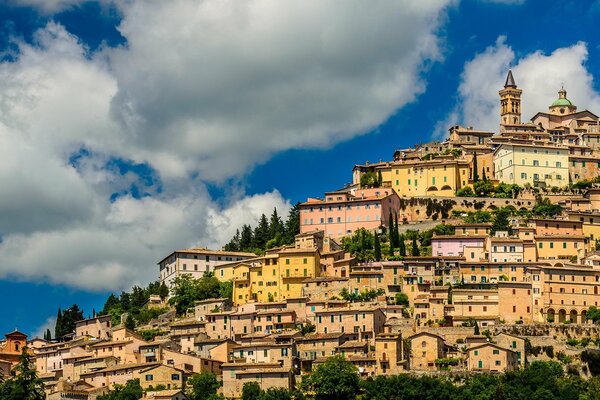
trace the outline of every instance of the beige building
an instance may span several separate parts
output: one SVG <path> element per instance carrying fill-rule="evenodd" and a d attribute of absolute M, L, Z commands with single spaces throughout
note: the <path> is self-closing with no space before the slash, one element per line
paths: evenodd
<path fill-rule="evenodd" d="M 423 331 L 415 334 L 409 337 L 410 345 L 409 367 L 411 370 L 432 371 L 437 369 L 435 362 L 437 360 L 445 357 L 446 351 L 446 345 L 444 339 L 440 336 L 430 332 Z"/>
<path fill-rule="evenodd" d="M 278 363 L 265 363 L 261 364 L 245 363 L 228 363 L 223 365 L 223 390 L 222 394 L 227 398 L 241 398 L 243 386 L 248 382 L 257 382 L 263 391 L 271 388 L 280 388 L 291 389 L 293 384 L 293 376 L 290 368 L 281 367 Z"/>
<path fill-rule="evenodd" d="M 519 365 L 517 354 L 515 351 L 497 345 L 492 343 L 485 343 L 469 348 L 467 352 L 467 367 L 469 371 L 503 372 L 510 371 L 517 369 Z"/>
<path fill-rule="evenodd" d="M 191 275 L 192 277 L 197 279 L 203 276 L 205 272 L 214 272 L 215 267 L 224 264 L 249 259 L 257 256 L 251 253 L 222 251 L 218 250 L 211 250 L 204 248 L 190 248 L 192 249 L 178 250 L 173 252 L 158 262 L 160 272 L 159 275 L 161 282 L 163 282 L 170 288 L 174 279 L 183 274 Z"/>
<path fill-rule="evenodd" d="M 78 321 L 75 324 L 75 338 L 85 337 L 89 337 L 95 339 L 109 339 L 112 333 L 111 326 L 111 316 L 99 316 L 94 318 Z"/>

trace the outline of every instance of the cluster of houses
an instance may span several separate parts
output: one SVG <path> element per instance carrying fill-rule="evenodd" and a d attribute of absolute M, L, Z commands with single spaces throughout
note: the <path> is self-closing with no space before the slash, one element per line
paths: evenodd
<path fill-rule="evenodd" d="M 504 87 L 499 91 L 501 126 L 498 134 L 456 126 L 451 128 L 449 138 L 441 143 L 430 143 L 395 152 L 393 161 L 354 166 L 353 183 L 337 191 L 326 193 L 324 199 L 310 198 L 300 205 L 300 232 L 293 245 L 267 250 L 263 255 L 196 248 L 174 251 L 159 262 L 159 279 L 168 286 L 181 274 L 200 278 L 208 271 L 220 280 L 233 282 L 232 298 L 198 300 L 192 313 L 178 319 L 171 310 L 143 327 L 162 332 L 150 341 L 121 325 L 113 326 L 108 315 L 77 322 L 71 340 L 55 342 L 29 338 L 15 329 L 0 344 L 0 374 L 8 375 L 25 345 L 33 356 L 39 376 L 44 380 L 48 399 L 90 399 L 132 379 L 139 379 L 145 398 L 187 400 L 185 382 L 192 374 L 214 372 L 222 382 L 222 394 L 228 398 L 240 398 L 245 382 L 257 382 L 264 389 L 275 387 L 293 388 L 302 378 L 330 356 L 341 355 L 354 364 L 362 377 L 399 374 L 403 372 L 430 373 L 442 370 L 502 372 L 526 365 L 525 338 L 497 328 L 505 326 L 588 324 L 586 313 L 598 304 L 600 281 L 600 254 L 595 251 L 600 235 L 600 189 L 590 188 L 582 194 L 564 193 L 564 188 L 575 182 L 594 180 L 600 171 L 600 118 L 588 111 L 577 111 L 563 88 L 546 113 L 537 113 L 530 122 L 521 123 L 521 94 L 510 71 Z M 490 210 L 508 205 L 527 210 L 535 206 L 535 191 L 547 193 L 552 202 L 563 206 L 563 214 L 556 218 L 513 219 L 509 230 L 492 232 L 492 224 L 446 220 L 447 214 L 434 223 L 453 224 L 454 234 L 432 236 L 430 255 L 405 257 L 401 260 L 360 262 L 344 250 L 339 239 L 362 228 L 374 231 L 389 227 L 392 214 L 406 224 L 434 220 L 431 203 L 407 200 L 424 199 L 449 200 L 455 210 L 475 204 L 455 196 L 480 180 L 518 185 L 529 190 L 530 197 L 478 199 L 479 209 Z M 148 307 L 167 307 L 165 300 L 152 296 Z"/>

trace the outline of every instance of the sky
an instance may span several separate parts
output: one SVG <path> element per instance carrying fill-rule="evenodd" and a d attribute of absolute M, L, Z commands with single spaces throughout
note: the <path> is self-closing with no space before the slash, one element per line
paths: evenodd
<path fill-rule="evenodd" d="M 0 288 L 5 300 L 0 303 L 0 333 L 18 329 L 35 336 L 53 325 L 57 310 L 77 303 L 87 315 L 101 308 L 108 294 L 154 281 L 158 277 L 157 261 L 177 249 L 193 246 L 221 247 L 244 223 L 254 224 L 262 213 L 270 214 L 275 206 L 284 216 L 293 204 L 350 182 L 352 167 L 357 163 L 390 159 L 395 149 L 444 138 L 449 127 L 456 124 L 498 131 L 498 93 L 510 68 L 523 92 L 523 121 L 548 108 L 562 84 L 577 107 L 600 113 L 600 39 L 595 22 L 600 18 L 600 1 L 486 0 L 353 1 L 209 0 L 5 0 L 0 3 Z"/>

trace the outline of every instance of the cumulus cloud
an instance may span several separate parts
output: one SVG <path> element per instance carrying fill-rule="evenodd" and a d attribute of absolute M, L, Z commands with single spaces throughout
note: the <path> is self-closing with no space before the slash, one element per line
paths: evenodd
<path fill-rule="evenodd" d="M 254 164 L 264 162 L 274 153 L 293 148 L 323 148 L 368 132 L 426 89 L 420 73 L 441 57 L 436 31 L 449 0 L 429 0 L 401 4 L 395 1 L 351 2 L 341 7 L 337 1 L 309 1 L 296 4 L 278 1 L 250 1 L 134 0 L 116 3 L 123 18 L 118 28 L 127 41 L 125 45 L 92 53 L 61 25 L 50 23 L 35 35 L 33 44 L 18 42 L 16 60 L 0 62 L 0 236 L 0 278 L 42 280 L 89 289 L 119 289 L 156 278 L 156 261 L 176 248 L 198 245 L 218 247 L 226 242 L 241 224 L 252 223 L 275 207 L 285 216 L 291 204 L 277 191 L 250 196 L 232 188 L 228 201 L 217 201 L 208 194 L 205 183 L 233 181 L 235 188 Z M 145 186 L 138 171 L 123 172 L 118 163 L 145 166 L 161 186 L 147 182 L 140 199 L 131 187 Z M 43 2 L 49 12 L 78 3 L 66 0 Z M 17 0 L 26 5 L 36 0 Z"/>
<path fill-rule="evenodd" d="M 458 123 L 480 129 L 497 131 L 500 123 L 498 90 L 503 87 L 508 69 L 512 69 L 518 87 L 522 89 L 522 121 L 527 121 L 540 111 L 546 112 L 549 106 L 558 96 L 557 92 L 563 84 L 568 93 L 568 98 L 576 104 L 579 110 L 588 109 L 594 112 L 600 112 L 600 94 L 595 91 L 593 85 L 593 76 L 586 66 L 588 52 L 586 43 L 579 42 L 567 47 L 559 48 L 548 54 L 541 51 L 534 52 L 517 59 L 513 50 L 506 42 L 506 38 L 501 36 L 494 44 L 465 64 L 458 91 L 459 95 L 457 107 L 439 124 L 436 133 L 437 137 L 442 137 L 449 126 Z"/>
<path fill-rule="evenodd" d="M 54 336 L 54 330 L 56 323 L 56 317 L 48 317 L 44 322 L 44 323 L 37 327 L 29 336 L 32 338 L 43 338 L 45 333 L 47 329 L 50 329 L 52 335 Z"/>

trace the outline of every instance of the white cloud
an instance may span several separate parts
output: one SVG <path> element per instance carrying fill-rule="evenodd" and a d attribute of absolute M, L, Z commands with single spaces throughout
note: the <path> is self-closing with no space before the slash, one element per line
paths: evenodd
<path fill-rule="evenodd" d="M 264 162 L 276 152 L 296 148 L 323 148 L 368 132 L 424 90 L 426 85 L 420 76 L 426 65 L 441 58 L 436 32 L 449 0 L 428 0 L 406 4 L 393 1 L 339 3 L 335 1 L 282 2 L 278 1 L 251 1 L 134 0 L 117 3 L 123 18 L 119 28 L 128 43 L 120 48 L 104 48 L 95 55 L 59 24 L 51 23 L 35 35 L 35 44 L 20 43 L 16 61 L 0 63 L 0 246 L 0 278 L 42 280 L 89 289 L 119 289 L 156 278 L 156 261 L 174 249 L 194 245 L 217 247 L 226 242 L 243 223 L 254 223 L 261 213 L 270 213 L 275 205 L 284 217 L 290 206 L 278 191 L 252 196 L 233 190 L 226 204 L 217 203 L 207 192 L 204 182 L 232 179 L 235 186 L 256 163 Z M 125 191 L 140 178 L 106 168 L 106 162 L 116 157 L 154 167 L 164 187 L 139 201 L 127 195 L 110 202 L 111 193 Z M 47 12 L 74 5 L 76 1 L 55 1 L 43 4 Z M 74 168 L 68 157 L 83 147 L 89 151 Z M 31 5 L 36 0 L 18 0 Z"/>
<path fill-rule="evenodd" d="M 11 3 L 22 6 L 28 6 L 35 7 L 46 13 L 53 13 L 65 10 L 79 4 L 89 1 L 90 0 L 7 0 Z"/>
<path fill-rule="evenodd" d="M 47 329 L 49 329 L 53 337 L 54 335 L 54 330 L 56 323 L 56 317 L 48 317 L 44 322 L 44 323 L 39 326 L 31 333 L 30 338 L 44 338 L 44 334 L 45 334 Z"/>
<path fill-rule="evenodd" d="M 593 89 L 593 76 L 586 66 L 588 51 L 585 43 L 580 42 L 568 47 L 556 49 L 550 55 L 538 50 L 517 60 L 513 50 L 506 42 L 506 38 L 500 36 L 495 44 L 465 64 L 459 87 L 458 104 L 445 120 L 438 123 L 437 137 L 442 136 L 447 128 L 453 124 L 457 123 L 485 130 L 498 131 L 500 119 L 498 90 L 503 87 L 508 69 L 512 69 L 516 84 L 523 90 L 522 99 L 522 122 L 527 121 L 540 111 L 546 112 L 549 106 L 558 96 L 557 92 L 563 84 L 568 93 L 568 98 L 576 104 L 579 110 L 588 109 L 593 112 L 600 113 L 600 95 Z"/>

